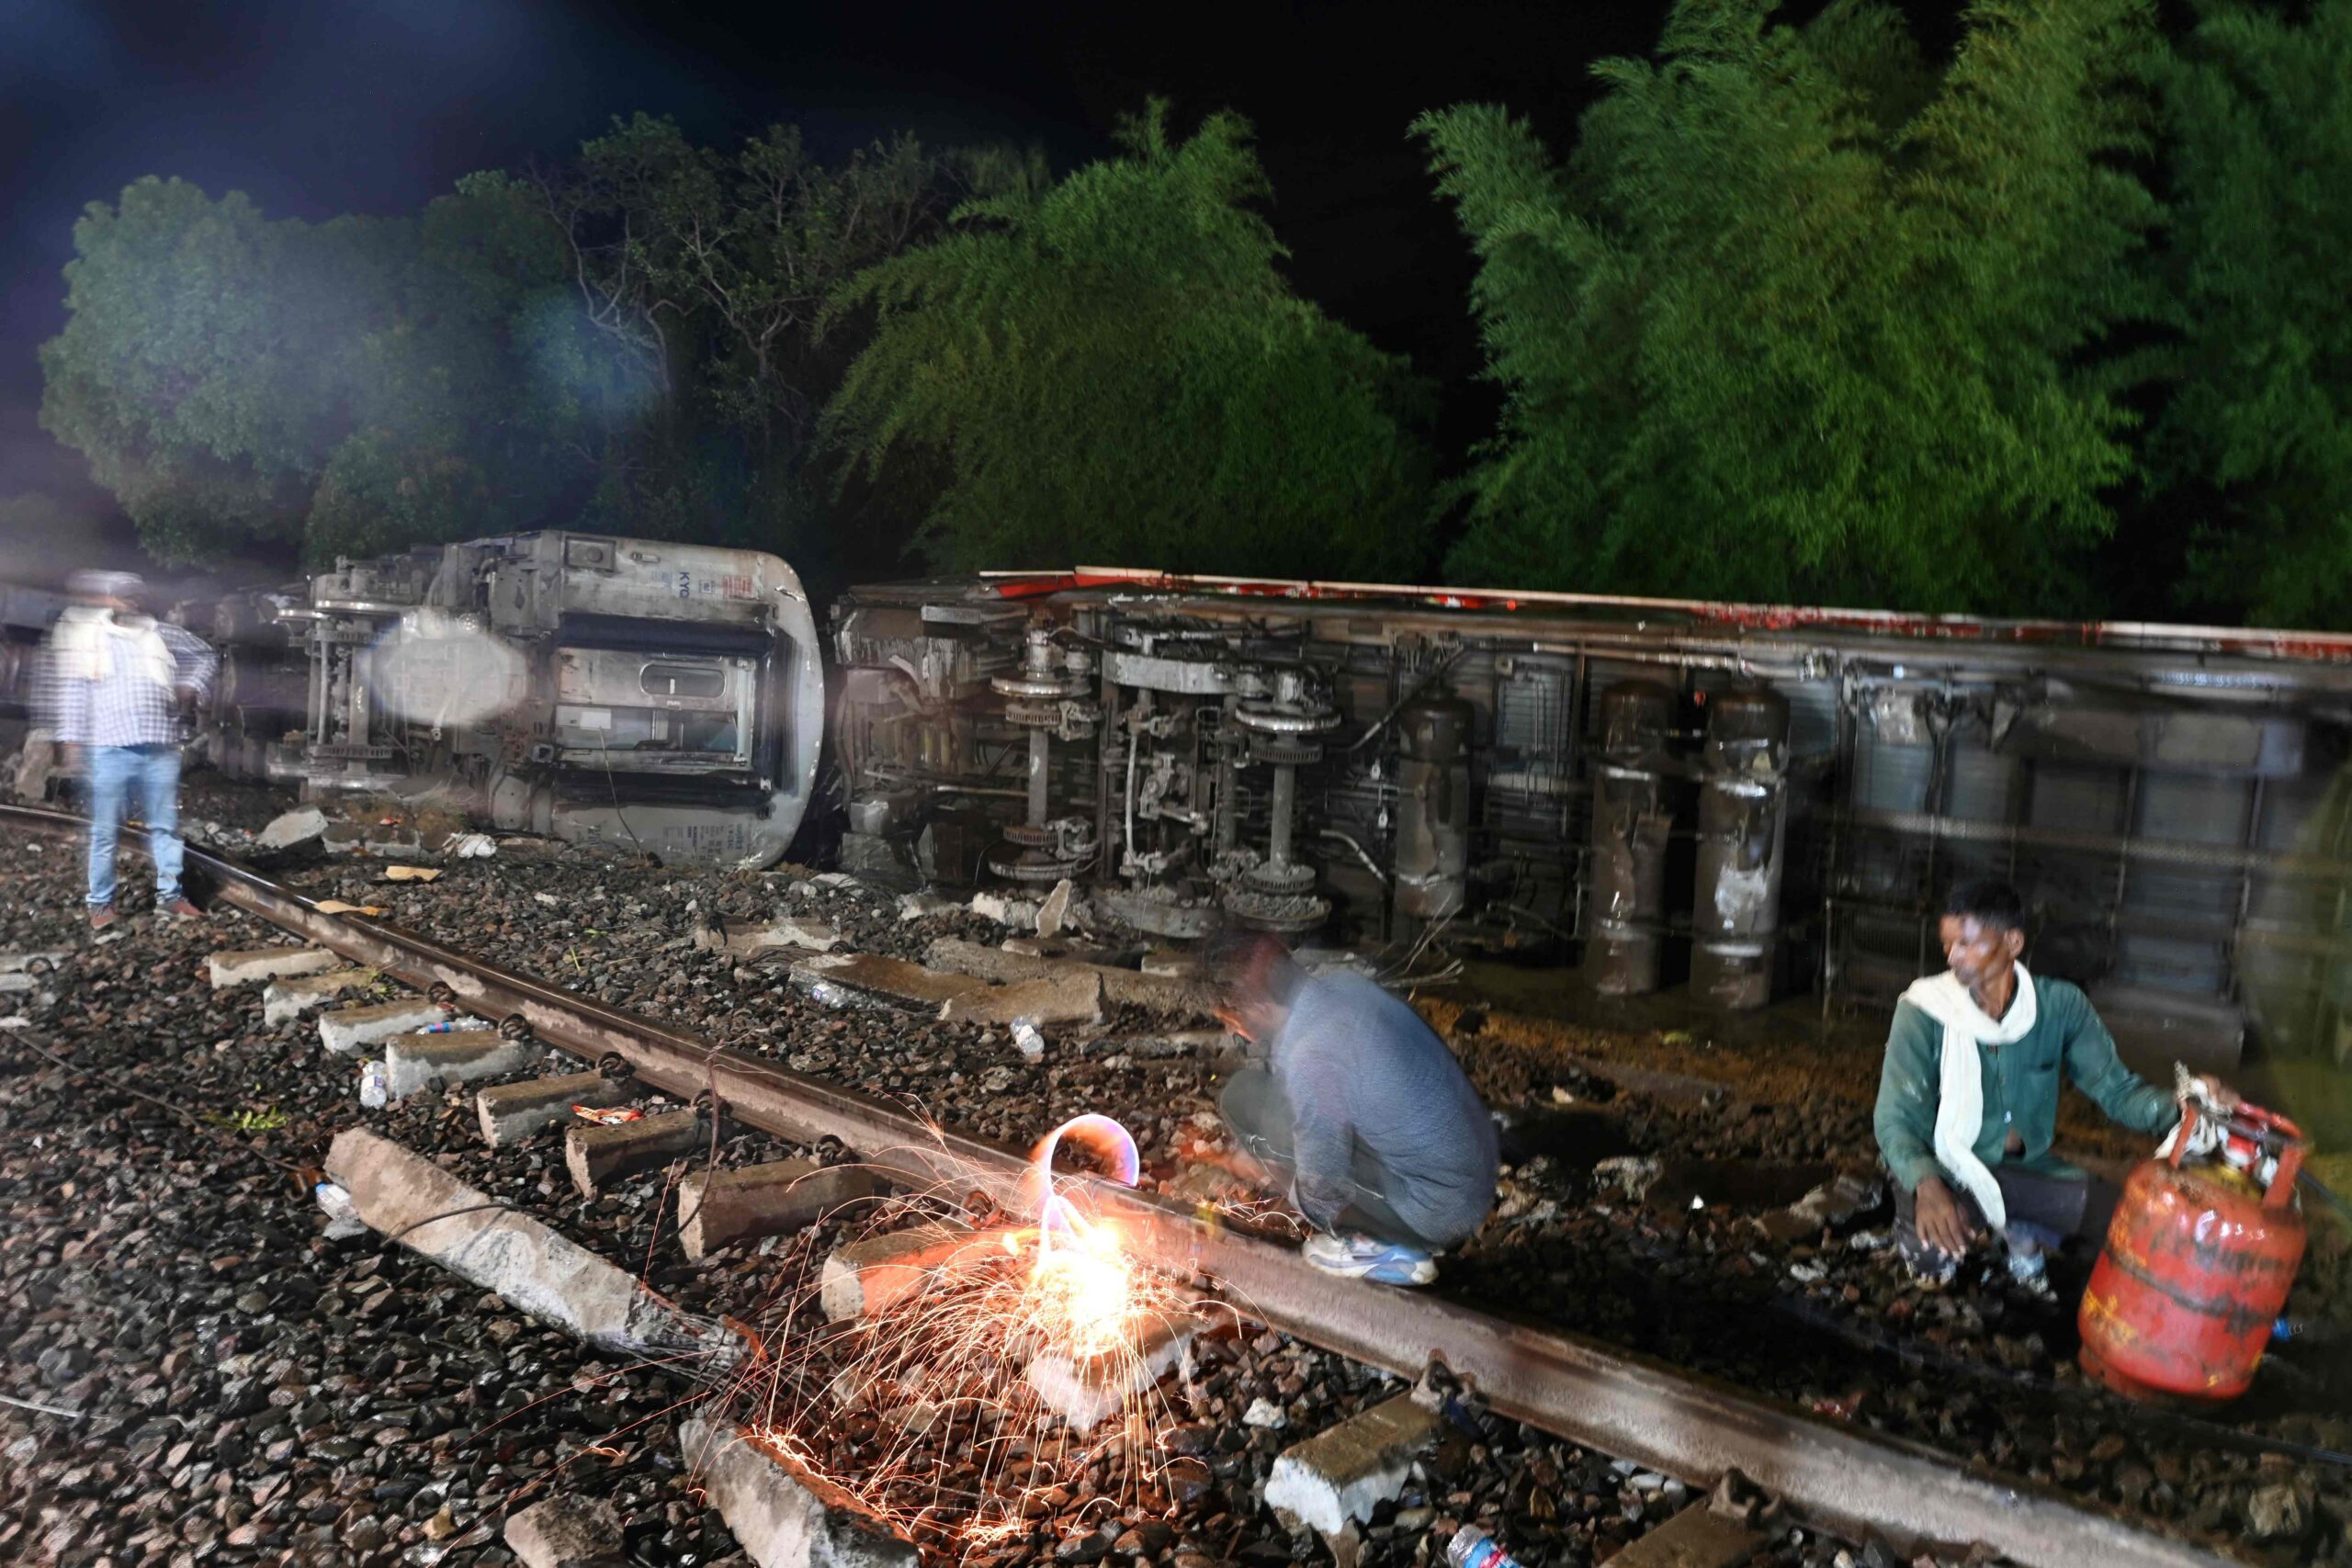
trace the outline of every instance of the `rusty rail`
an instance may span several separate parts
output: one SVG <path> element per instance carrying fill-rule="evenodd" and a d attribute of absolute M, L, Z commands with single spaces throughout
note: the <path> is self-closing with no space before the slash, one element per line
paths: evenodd
<path fill-rule="evenodd" d="M 1703 1488 L 1734 1467 L 1784 1499 L 1799 1520 L 1845 1537 L 1882 1536 L 1904 1552 L 1984 1545 L 2024 1568 L 2222 1568 L 2229 1560 L 2022 1479 L 1979 1472 L 1922 1445 L 1829 1421 L 1581 1336 L 1510 1321 L 1432 1295 L 1334 1279 L 1305 1266 L 1293 1247 L 1229 1228 L 1205 1226 L 1170 1201 L 1096 1182 L 1091 1195 L 1136 1248 L 1163 1268 L 1211 1280 L 1239 1311 L 1322 1348 L 1411 1378 L 1436 1354 L 1472 1381 L 1498 1413 Z M 709 1092 L 736 1121 L 800 1143 L 834 1137 L 892 1179 L 918 1190 L 997 1185 L 1020 1179 L 1023 1153 L 927 1123 L 890 1105 L 462 954 L 383 921 L 321 912 L 310 899 L 240 864 L 190 847 L 186 861 L 216 898 L 422 990 L 446 984 L 466 1010 L 495 1021 L 519 1016 L 541 1041 L 595 1061 L 616 1055 L 650 1086 L 681 1100 Z M 0 820 L 53 834 L 81 831 L 81 818 L 48 809 L 0 806 Z"/>

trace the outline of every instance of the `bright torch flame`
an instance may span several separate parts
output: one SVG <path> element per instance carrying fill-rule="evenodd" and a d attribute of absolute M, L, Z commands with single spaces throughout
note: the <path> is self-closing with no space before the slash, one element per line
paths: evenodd
<path fill-rule="evenodd" d="M 1035 1259 L 1023 1301 L 1032 1325 L 1077 1358 L 1087 1359 L 1111 1354 L 1124 1345 L 1136 1314 L 1134 1277 L 1115 1226 L 1108 1220 L 1088 1219 L 1056 1187 L 1051 1164 L 1064 1138 L 1091 1150 L 1104 1162 L 1109 1178 L 1132 1188 L 1141 1172 L 1133 1136 L 1115 1120 L 1091 1112 L 1069 1120 L 1046 1135 L 1032 1154 L 1031 1169 L 1038 1221 Z"/>

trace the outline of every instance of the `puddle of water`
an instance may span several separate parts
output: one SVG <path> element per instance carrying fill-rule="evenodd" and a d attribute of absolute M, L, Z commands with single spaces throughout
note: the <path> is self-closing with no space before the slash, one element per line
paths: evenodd
<path fill-rule="evenodd" d="M 1530 1106 L 1505 1111 L 1498 1124 L 1501 1160 L 1515 1167 L 1540 1156 L 1546 1157 L 1563 1170 L 1587 1170 L 1599 1161 L 1634 1153 L 1634 1144 L 1617 1117 L 1604 1111 L 1588 1107 Z"/>

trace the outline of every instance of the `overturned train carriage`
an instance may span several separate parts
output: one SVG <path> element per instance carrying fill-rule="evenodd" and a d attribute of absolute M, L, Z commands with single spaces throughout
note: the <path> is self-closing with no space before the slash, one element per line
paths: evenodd
<path fill-rule="evenodd" d="M 545 531 L 350 562 L 307 581 L 182 609 L 180 617 L 220 647 L 224 665 L 202 741 L 224 772 L 299 782 L 308 795 L 371 790 L 432 797 L 490 825 L 644 851 L 672 863 L 770 864 L 783 856 L 811 799 L 822 739 L 823 676 L 815 625 L 797 576 L 773 555 Z"/>
<path fill-rule="evenodd" d="M 2010 877 L 2028 896 L 2039 963 L 2089 986 L 2119 1035 L 2147 1056 L 2232 1061 L 2254 1030 L 2288 1054 L 2344 1055 L 2352 862 L 2352 639 L 2144 626 L 2081 626 L 1087 571 L 860 588 L 835 608 L 836 754 L 848 780 L 848 863 L 951 883 L 1080 884 L 1097 906 L 1144 931 L 1181 940 L 1228 924 L 1409 944 L 1434 931 L 1446 946 L 1576 961 L 1605 995 L 1675 988 L 1727 1010 L 1800 994 L 1885 1004 L 1913 975 L 1941 967 L 1933 916 L 1947 884 L 1973 874 Z"/>

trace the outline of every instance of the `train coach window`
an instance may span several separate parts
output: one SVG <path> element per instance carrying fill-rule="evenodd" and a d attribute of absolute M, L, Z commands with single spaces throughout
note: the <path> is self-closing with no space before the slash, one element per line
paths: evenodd
<path fill-rule="evenodd" d="M 640 673 L 640 688 L 647 695 L 715 698 L 722 694 L 725 684 L 725 671 L 717 666 L 670 661 L 647 662 Z"/>

